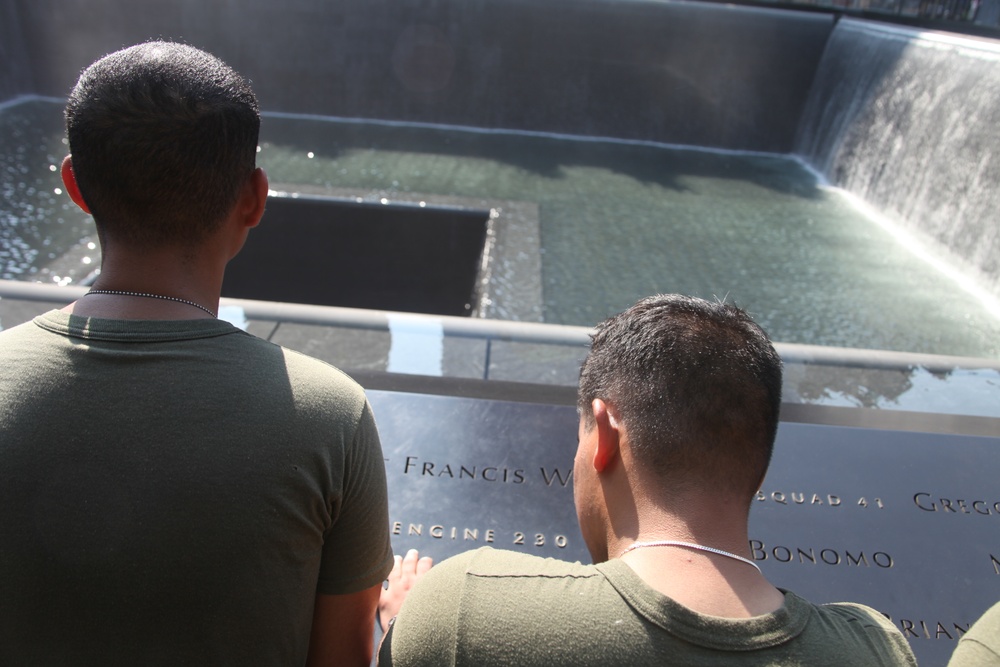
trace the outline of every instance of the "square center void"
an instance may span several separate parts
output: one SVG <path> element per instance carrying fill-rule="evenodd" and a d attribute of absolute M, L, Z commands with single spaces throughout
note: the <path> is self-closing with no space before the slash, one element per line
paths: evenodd
<path fill-rule="evenodd" d="M 376 204 L 321 197 L 270 196 L 261 225 L 251 231 L 243 250 L 228 264 L 222 293 L 224 297 L 459 316 L 468 316 L 476 303 L 478 277 L 490 215 L 486 210 L 423 207 L 411 204 Z"/>

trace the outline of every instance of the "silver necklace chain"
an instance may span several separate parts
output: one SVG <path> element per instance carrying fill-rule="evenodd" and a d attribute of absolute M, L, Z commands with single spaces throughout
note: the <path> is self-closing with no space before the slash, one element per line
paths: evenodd
<path fill-rule="evenodd" d="M 680 541 L 664 540 L 665 541 L 639 542 L 634 543 L 621 552 L 620 557 L 636 549 L 648 547 L 655 547 L 674 546 L 697 550 L 727 557 L 747 564 L 755 568 L 759 572 L 761 571 L 759 566 L 751 560 L 738 555 L 723 550 L 694 543 Z"/>
<path fill-rule="evenodd" d="M 210 309 L 195 302 L 177 297 L 145 293 L 115 290 L 91 290 L 83 296 L 95 294 L 117 295 L 135 297 L 140 297 L 158 299 L 177 302 L 195 307 L 209 314 L 214 318 L 218 316 Z"/>

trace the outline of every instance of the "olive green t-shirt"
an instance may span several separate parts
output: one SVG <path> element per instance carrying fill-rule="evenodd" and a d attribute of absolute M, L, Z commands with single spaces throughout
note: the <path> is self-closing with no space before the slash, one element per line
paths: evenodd
<path fill-rule="evenodd" d="M 139 321 L 86 318 L 53 311 L 0 335 L 0 664 L 66 665 L 286 665 L 305 664 L 316 594 L 350 594 L 381 582 L 391 566 L 384 464 L 373 415 L 360 387 L 334 367 L 266 342 L 219 320 Z"/>
<path fill-rule="evenodd" d="M 1000 667 L 1000 601 L 984 613 L 973 625 L 966 634 L 962 636 L 949 662 L 947 667 Z"/>
<path fill-rule="evenodd" d="M 475 666 L 683 665 L 716 667 L 720 665 L 767 666 L 917 665 L 914 657 L 902 634 L 877 612 L 861 605 L 844 603 L 816 606 L 786 591 L 784 607 L 773 613 L 747 619 L 728 619 L 698 614 L 649 587 L 630 567 L 618 559 L 597 565 L 584 565 L 485 548 L 455 556 L 432 568 L 412 590 L 395 621 L 390 645 L 393 667 L 444 665 Z"/>

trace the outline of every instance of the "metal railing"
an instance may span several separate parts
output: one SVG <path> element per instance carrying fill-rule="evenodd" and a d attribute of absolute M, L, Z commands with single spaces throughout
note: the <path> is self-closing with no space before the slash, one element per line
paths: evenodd
<path fill-rule="evenodd" d="M 381 331 L 389 331 L 391 318 L 409 317 L 433 321 L 440 326 L 444 336 L 484 340 L 559 345 L 584 348 L 588 346 L 592 329 L 588 327 L 404 313 L 293 303 L 222 298 L 221 305 L 241 308 L 248 319 Z M 1000 370 L 1000 359 L 992 359 L 866 349 L 841 348 L 778 342 L 775 347 L 786 364 L 800 364 L 878 369 L 903 370 L 920 367 L 932 372 L 953 370 L 958 368 Z M 66 304 L 84 295 L 88 288 L 83 286 L 59 286 L 25 282 L 0 280 L 0 298 L 5 298 Z"/>

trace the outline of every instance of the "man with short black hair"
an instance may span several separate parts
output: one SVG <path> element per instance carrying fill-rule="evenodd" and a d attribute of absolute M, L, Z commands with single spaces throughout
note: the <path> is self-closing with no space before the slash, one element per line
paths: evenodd
<path fill-rule="evenodd" d="M 153 41 L 107 55 L 83 71 L 65 109 L 70 151 L 61 168 L 68 196 L 95 218 L 103 253 L 101 274 L 86 297 L 0 335 L 0 665 L 235 665 L 370 664 L 374 614 L 383 579 L 391 567 L 384 464 L 374 418 L 361 387 L 331 366 L 254 337 L 216 318 L 225 267 L 262 217 L 269 187 L 264 172 L 255 165 L 259 125 L 258 103 L 247 81 L 217 58 L 190 46 Z"/>
<path fill-rule="evenodd" d="M 851 603 L 816 605 L 770 584 L 750 557 L 747 523 L 750 506 L 768 468 L 778 423 L 781 393 L 781 361 L 764 332 L 739 307 L 676 295 L 656 295 L 599 325 L 581 371 L 579 391 L 579 443 L 574 466 L 574 496 L 581 532 L 596 565 L 584 565 L 485 548 L 458 555 L 433 568 L 414 551 L 398 558 L 380 603 L 380 616 L 386 621 L 395 614 L 406 591 L 413 587 L 379 652 L 379 665 L 403 667 L 439 665 L 916 665 L 915 659 L 902 634 L 875 610 Z"/>

